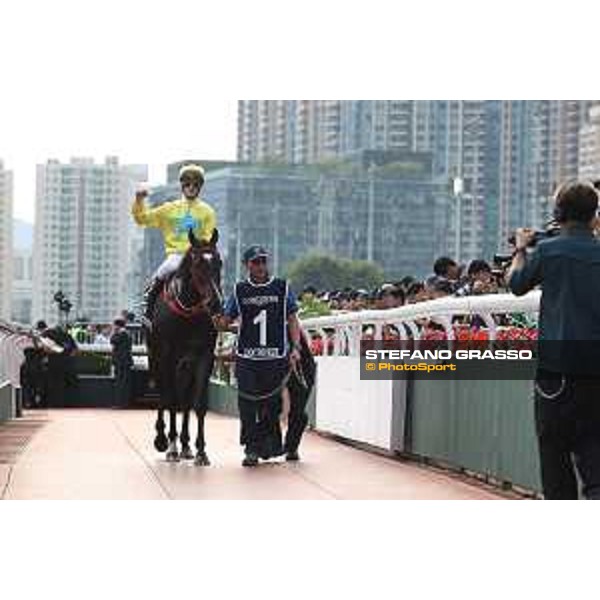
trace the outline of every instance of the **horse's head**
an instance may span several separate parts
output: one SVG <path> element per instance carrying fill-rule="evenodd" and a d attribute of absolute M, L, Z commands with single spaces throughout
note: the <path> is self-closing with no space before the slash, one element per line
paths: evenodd
<path fill-rule="evenodd" d="M 206 306 L 210 305 L 217 300 L 220 302 L 220 275 L 222 262 L 217 248 L 218 232 L 215 228 L 210 242 L 198 240 L 194 234 L 191 228 L 188 235 L 190 243 L 190 247 L 182 264 L 183 269 L 188 272 L 193 286 L 196 292 Z"/>

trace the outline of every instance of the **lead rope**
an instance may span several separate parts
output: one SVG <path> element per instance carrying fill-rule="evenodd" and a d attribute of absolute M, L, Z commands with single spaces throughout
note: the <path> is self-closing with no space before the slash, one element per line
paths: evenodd
<path fill-rule="evenodd" d="M 289 370 L 283 378 L 280 384 L 273 390 L 265 394 L 255 395 L 243 392 L 236 386 L 231 386 L 233 390 L 235 390 L 242 399 L 257 401 L 265 400 L 282 392 L 287 385 L 292 374 L 295 374 L 301 386 L 308 390 L 307 382 L 300 366 L 296 367 L 290 366 Z"/>

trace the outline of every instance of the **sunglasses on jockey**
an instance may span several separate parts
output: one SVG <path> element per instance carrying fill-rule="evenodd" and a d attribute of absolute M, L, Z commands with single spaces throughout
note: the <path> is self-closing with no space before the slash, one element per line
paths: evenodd
<path fill-rule="evenodd" d="M 180 182 L 182 186 L 182 187 L 193 186 L 191 185 L 201 186 L 204 182 L 204 181 L 201 177 L 197 176 L 192 176 L 190 177 L 186 176 L 182 178 L 181 178 Z"/>

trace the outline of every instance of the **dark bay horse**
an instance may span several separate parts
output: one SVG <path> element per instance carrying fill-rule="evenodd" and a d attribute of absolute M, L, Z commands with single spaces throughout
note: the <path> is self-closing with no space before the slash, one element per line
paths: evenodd
<path fill-rule="evenodd" d="M 152 318 L 152 329 L 148 334 L 147 341 L 150 370 L 156 382 L 160 396 L 160 403 L 156 424 L 155 448 L 160 452 L 166 452 L 167 461 L 189 460 L 195 458 L 190 446 L 189 419 L 192 408 L 197 416 L 198 426 L 195 461 L 197 465 L 208 466 L 210 462 L 205 450 L 204 424 L 208 403 L 208 385 L 214 362 L 214 352 L 217 339 L 217 334 L 212 317 L 221 311 L 220 277 L 221 261 L 216 245 L 219 236 L 216 230 L 210 242 L 201 242 L 189 231 L 190 247 L 178 269 L 167 281 L 155 307 Z M 165 434 L 165 411 L 169 412 L 170 420 L 168 438 Z M 182 422 L 180 436 L 177 431 L 177 414 L 182 411 Z M 178 436 L 181 443 L 181 452 L 178 448 Z"/>

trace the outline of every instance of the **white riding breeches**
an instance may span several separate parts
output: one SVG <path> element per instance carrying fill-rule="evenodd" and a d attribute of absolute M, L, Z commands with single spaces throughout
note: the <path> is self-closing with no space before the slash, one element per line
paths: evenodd
<path fill-rule="evenodd" d="M 163 262 L 158 268 L 154 274 L 153 279 L 157 279 L 163 281 L 171 274 L 175 272 L 178 268 L 183 258 L 183 254 L 170 254 Z"/>

